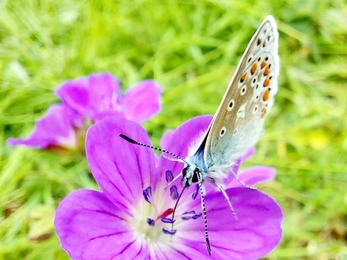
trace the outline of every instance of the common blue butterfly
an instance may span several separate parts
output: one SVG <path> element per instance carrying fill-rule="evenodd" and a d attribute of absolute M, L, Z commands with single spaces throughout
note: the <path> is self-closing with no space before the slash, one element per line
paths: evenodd
<path fill-rule="evenodd" d="M 231 172 L 230 168 L 250 147 L 254 146 L 261 136 L 263 132 L 264 121 L 267 114 L 274 101 L 274 96 L 277 91 L 277 79 L 279 72 L 278 39 L 278 35 L 277 26 L 273 17 L 269 14 L 254 34 L 239 63 L 235 73 L 231 80 L 220 105 L 210 125 L 198 144 L 189 151 L 188 157 L 184 159 L 170 152 L 139 143 L 124 135 L 119 135 L 123 138 L 132 143 L 157 149 L 170 154 L 182 161 L 186 163 L 186 165 L 182 172 L 182 182 L 183 190 L 195 183 L 199 184 L 205 228 L 205 236 L 207 249 L 210 255 L 211 250 L 209 241 L 202 183 L 206 181 L 210 182 L 222 192 L 233 212 L 233 209 L 229 199 L 223 188 L 222 180 L 232 173 L 237 180 L 236 174 Z"/>

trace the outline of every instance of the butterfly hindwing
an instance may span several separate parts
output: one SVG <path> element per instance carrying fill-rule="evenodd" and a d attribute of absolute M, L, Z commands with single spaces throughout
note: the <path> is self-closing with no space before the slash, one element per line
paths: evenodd
<path fill-rule="evenodd" d="M 206 138 L 204 158 L 207 168 L 219 167 L 223 168 L 231 165 L 251 147 L 257 142 L 262 134 L 265 117 L 273 102 L 273 97 L 277 90 L 277 79 L 279 72 L 278 37 L 277 26 L 272 16 L 268 16 L 257 30 L 250 42 L 243 56 L 229 85 L 221 103 L 212 121 Z"/>

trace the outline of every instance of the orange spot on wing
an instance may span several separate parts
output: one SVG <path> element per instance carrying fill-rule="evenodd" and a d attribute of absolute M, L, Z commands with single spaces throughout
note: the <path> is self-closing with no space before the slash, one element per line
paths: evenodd
<path fill-rule="evenodd" d="M 264 118 L 266 114 L 266 109 L 264 108 L 262 108 L 261 113 L 261 118 Z"/>
<path fill-rule="evenodd" d="M 267 66 L 264 71 L 264 76 L 267 76 L 270 72 L 269 66 Z"/>
<path fill-rule="evenodd" d="M 261 65 L 261 69 L 262 69 L 268 64 L 264 61 L 262 61 Z"/>
<path fill-rule="evenodd" d="M 254 62 L 251 68 L 251 75 L 252 75 L 256 72 L 257 68 L 257 64 L 255 63 Z"/>
<path fill-rule="evenodd" d="M 263 101 L 267 101 L 269 98 L 270 91 L 271 89 L 270 88 L 266 90 L 265 91 L 263 95 Z"/>
<path fill-rule="evenodd" d="M 242 84 L 245 80 L 247 76 L 247 73 L 245 73 L 241 76 L 240 81 Z"/>
<path fill-rule="evenodd" d="M 270 80 L 271 79 L 267 78 L 264 80 L 263 87 L 265 87 L 269 86 L 270 82 Z"/>

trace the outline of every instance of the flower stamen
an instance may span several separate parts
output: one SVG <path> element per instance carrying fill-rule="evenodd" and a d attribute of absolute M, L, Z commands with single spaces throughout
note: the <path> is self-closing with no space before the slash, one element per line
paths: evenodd
<path fill-rule="evenodd" d="M 161 220 L 163 223 L 167 223 L 172 224 L 176 221 L 175 220 L 170 218 L 161 218 Z"/>
<path fill-rule="evenodd" d="M 194 220 L 202 216 L 202 213 L 198 213 L 198 214 L 193 210 L 194 211 L 189 211 L 182 214 L 181 219 L 184 220 L 194 219 Z"/>
<path fill-rule="evenodd" d="M 172 229 L 173 230 L 168 230 L 164 228 L 162 228 L 163 233 L 165 234 L 174 235 L 177 231 L 178 230 L 174 230 Z"/>
<path fill-rule="evenodd" d="M 177 200 L 178 196 L 177 187 L 178 186 L 174 185 L 170 187 L 170 196 L 173 200 Z"/>
<path fill-rule="evenodd" d="M 152 201 L 151 196 L 152 198 L 152 191 L 150 186 L 148 187 L 144 190 L 143 189 L 143 194 L 144 198 L 148 203 L 152 204 L 151 201 Z"/>
<path fill-rule="evenodd" d="M 151 219 L 152 218 L 147 218 L 147 224 L 151 226 L 154 226 L 155 224 L 155 220 Z"/>

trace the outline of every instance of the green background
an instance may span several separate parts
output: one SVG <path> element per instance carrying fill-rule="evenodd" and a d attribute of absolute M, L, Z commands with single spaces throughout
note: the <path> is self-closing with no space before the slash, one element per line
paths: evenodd
<path fill-rule="evenodd" d="M 158 145 L 163 131 L 176 127 L 191 117 L 215 112 L 236 66 L 253 33 L 268 14 L 273 14 L 278 25 L 281 68 L 278 94 L 266 122 L 265 133 L 258 144 L 256 156 L 247 162 L 247 166 L 260 164 L 274 166 L 277 170 L 276 180 L 258 187 L 279 201 L 284 211 L 283 238 L 278 247 L 266 259 L 347 259 L 347 83 L 347 1 L 330 0 L 254 1 L 199 0 L 195 1 L 118 1 L 104 0 L 100 1 L 54 0 L 38 1 L 1 0 L 0 5 L 0 238 L 0 259 L 69 259 L 61 249 L 53 227 L 54 210 L 61 199 L 79 187 L 98 189 L 91 176 L 85 158 L 77 152 L 61 155 L 33 149 L 6 146 L 7 137 L 24 137 L 33 129 L 34 123 L 54 103 L 59 102 L 52 91 L 66 80 L 96 72 L 110 72 L 118 77 L 124 90 L 142 79 L 154 79 L 163 86 L 162 112 L 144 124 L 154 145 Z"/>

